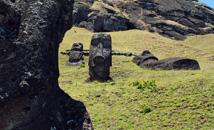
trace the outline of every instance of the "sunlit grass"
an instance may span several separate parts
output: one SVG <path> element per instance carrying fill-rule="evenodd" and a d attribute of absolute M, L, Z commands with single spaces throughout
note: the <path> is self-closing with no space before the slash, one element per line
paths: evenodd
<path fill-rule="evenodd" d="M 59 76 L 60 87 L 73 98 L 84 103 L 90 115 L 95 130 L 108 130 L 129 129 L 133 130 L 150 129 L 210 129 L 214 128 L 214 60 L 211 59 L 214 57 L 213 48 L 214 34 L 212 34 L 201 36 L 193 36 L 189 37 L 184 41 L 177 41 L 163 37 L 157 34 L 138 30 L 111 32 L 113 50 L 117 50 L 121 52 L 131 52 L 137 54 L 141 54 L 146 48 L 158 58 L 161 59 L 171 57 L 182 57 L 193 58 L 199 61 L 201 70 L 190 71 L 186 70 L 173 70 L 169 71 L 159 70 L 149 70 L 140 68 L 131 62 L 133 57 L 117 56 L 113 56 L 110 76 L 113 78 L 114 82 L 98 83 L 99 82 L 86 83 L 85 80 L 89 77 L 88 70 L 88 57 L 84 56 L 85 67 L 66 67 L 65 64 L 68 60 L 68 56 L 59 53 L 59 60 L 60 78 Z M 84 44 L 84 49 L 89 49 L 91 37 L 94 34 L 82 28 L 77 28 L 75 27 L 67 32 L 60 46 L 59 51 L 69 50 L 74 42 L 80 42 Z M 138 80 L 142 85 L 144 81 L 150 81 L 154 80 L 157 86 L 157 92 L 154 92 L 149 89 L 142 90 L 130 84 Z M 147 109 L 151 111 L 143 112 Z"/>

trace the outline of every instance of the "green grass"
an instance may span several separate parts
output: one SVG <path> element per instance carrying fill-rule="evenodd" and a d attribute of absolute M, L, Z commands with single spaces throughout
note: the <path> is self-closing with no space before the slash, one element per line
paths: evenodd
<path fill-rule="evenodd" d="M 134 30 L 128 31 L 111 32 L 112 40 L 112 48 L 121 52 L 133 52 L 137 54 L 141 54 L 146 49 L 150 50 L 150 52 L 160 59 L 171 57 L 184 57 L 197 59 L 202 70 L 179 70 L 164 71 L 162 70 L 149 70 L 140 68 L 131 62 L 133 57 L 117 56 L 113 56 L 112 61 L 112 65 L 110 75 L 113 78 L 114 82 L 98 83 L 99 82 L 86 83 L 85 81 L 89 76 L 88 57 L 84 55 L 85 66 L 67 67 L 65 65 L 69 57 L 59 53 L 59 60 L 60 78 L 59 76 L 60 87 L 74 99 L 81 101 L 84 103 L 89 113 L 95 130 L 123 130 L 128 129 L 132 130 L 153 129 L 161 129 L 165 130 L 172 129 L 201 129 L 208 130 L 214 128 L 214 57 L 214 51 L 214 34 L 212 34 L 201 36 L 193 36 L 189 37 L 184 41 L 177 41 L 166 38 L 154 33 L 150 33 L 146 31 Z M 72 44 L 75 42 L 79 42 L 83 43 L 85 49 L 89 49 L 92 33 L 82 28 L 77 28 L 75 27 L 67 32 L 60 46 L 59 51 L 64 51 L 71 48 Z M 73 81 L 63 83 L 62 81 Z M 139 89 L 139 87 L 141 83 L 142 89 Z M 95 95 L 102 95 L 99 97 Z"/>

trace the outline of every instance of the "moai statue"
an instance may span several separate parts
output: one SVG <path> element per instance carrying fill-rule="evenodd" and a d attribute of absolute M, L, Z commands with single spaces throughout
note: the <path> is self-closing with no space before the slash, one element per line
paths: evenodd
<path fill-rule="evenodd" d="M 89 81 L 93 81 L 96 80 L 100 82 L 104 82 L 110 80 L 111 80 L 110 76 L 110 66 L 112 66 L 112 53 L 111 55 L 112 49 L 111 42 L 111 38 L 110 34 L 105 34 L 101 33 L 103 34 L 94 34 L 91 41 L 89 56 L 89 73 L 90 77 Z"/>
<path fill-rule="evenodd" d="M 132 62 L 138 65 L 139 67 L 142 63 L 143 64 L 147 65 L 148 63 L 158 61 L 158 57 L 157 59 L 154 55 L 149 52 L 151 51 L 146 50 L 144 51 L 143 51 L 141 55 L 138 55 L 133 58 Z"/>
<path fill-rule="evenodd" d="M 200 68 L 199 64 L 196 60 L 187 58 L 177 57 L 168 58 L 160 60 L 157 58 L 147 50 L 146 50 L 140 55 L 138 55 L 133 58 L 132 62 L 136 64 L 142 68 L 154 69 L 169 70 L 199 70 Z"/>
<path fill-rule="evenodd" d="M 83 58 L 84 60 L 83 55 L 83 44 L 81 43 L 74 43 L 72 46 L 71 51 L 69 55 L 69 60 L 67 61 L 66 66 L 77 66 L 83 63 Z"/>

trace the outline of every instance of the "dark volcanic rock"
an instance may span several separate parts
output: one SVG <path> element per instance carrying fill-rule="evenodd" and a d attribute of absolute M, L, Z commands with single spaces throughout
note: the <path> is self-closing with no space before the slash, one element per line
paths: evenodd
<path fill-rule="evenodd" d="M 104 13 L 106 14 L 99 14 L 90 18 L 89 20 L 92 21 L 93 27 L 93 31 L 96 32 L 107 32 L 123 30 L 127 30 L 128 28 L 128 21 L 125 17 L 119 16 L 113 16 L 113 15 L 109 13 Z"/>
<path fill-rule="evenodd" d="M 91 41 L 89 56 L 89 73 L 90 77 L 89 81 L 92 81 L 97 80 L 101 82 L 104 82 L 108 80 L 111 80 L 110 76 L 109 78 L 110 72 L 110 66 L 112 66 L 112 53 L 111 55 L 112 49 L 111 42 L 111 38 L 110 34 L 94 34 Z"/>
<path fill-rule="evenodd" d="M 193 59 L 192 59 L 177 57 L 170 58 L 159 60 L 155 57 L 147 50 L 143 52 L 142 55 L 136 56 L 133 58 L 132 62 L 136 64 L 142 68 L 156 69 L 169 70 L 199 70 L 200 68 L 200 67 L 197 61 Z"/>
<path fill-rule="evenodd" d="M 140 65 L 141 68 L 148 68 L 155 69 L 172 70 L 199 70 L 200 68 L 198 62 L 196 60 L 192 59 L 177 57 L 173 57 L 175 58 L 170 58 L 164 59 L 154 62 L 153 61 L 145 62 L 141 64 Z"/>
<path fill-rule="evenodd" d="M 69 59 L 67 63 L 65 64 L 68 66 L 77 66 L 81 64 L 83 64 L 83 58 L 84 60 L 83 55 L 83 44 L 81 43 L 74 43 L 72 46 L 69 56 Z"/>
<path fill-rule="evenodd" d="M 86 28 L 97 32 L 122 30 L 133 29 L 149 30 L 151 32 L 155 32 L 165 36 L 179 40 L 183 40 L 187 37 L 184 36 L 195 34 L 201 34 L 214 33 L 214 9 L 204 4 L 200 3 L 196 0 L 125 0 L 121 1 L 115 0 L 104 0 L 101 2 L 97 0 L 89 0 L 91 1 L 83 0 L 75 0 L 81 3 L 90 6 L 90 14 L 87 9 L 88 18 L 84 20 L 86 26 L 81 26 Z M 107 29 L 103 28 L 100 26 L 107 26 Z M 81 7 L 79 12 L 82 12 Z M 100 24 L 94 24 L 98 22 Z"/>
<path fill-rule="evenodd" d="M 81 23 L 79 22 L 86 21 L 87 21 L 89 13 L 91 13 L 90 6 L 86 4 L 82 3 L 76 3 L 75 5 L 74 3 L 73 18 L 73 25 L 77 25 Z"/>
<path fill-rule="evenodd" d="M 70 97 L 59 88 L 58 83 L 59 72 L 58 69 L 58 51 L 59 43 L 61 42 L 65 32 L 72 27 L 71 19 L 72 19 L 73 0 L 64 0 L 56 1 L 48 0 L 44 1 L 32 0 L 15 1 L 5 0 L 0 0 L 0 74 L 0 129 L 9 130 L 55 130 L 53 129 L 61 130 L 76 129 L 74 130 L 85 129 L 93 129 L 89 116 L 83 104 L 70 98 Z"/>
<path fill-rule="evenodd" d="M 129 21 L 123 14 L 123 13 L 116 10 L 112 7 L 104 3 L 96 1 L 91 3 L 88 1 L 82 2 L 81 0 L 74 6 L 78 8 L 74 10 L 76 18 L 73 19 L 79 19 L 80 21 L 74 23 L 78 26 L 83 27 L 84 27 L 95 32 L 107 32 L 112 31 L 127 30 L 129 25 Z M 91 6 L 90 11 L 90 13 L 88 9 L 89 9 L 89 5 Z M 82 13 L 83 11 L 84 13 L 84 14 Z"/>
<path fill-rule="evenodd" d="M 133 58 L 132 62 L 139 66 L 141 65 L 139 64 L 142 64 L 144 62 L 148 62 L 153 61 L 151 62 L 155 61 L 153 62 L 158 61 L 158 58 L 157 58 L 147 50 L 146 50 L 140 55 L 138 55 Z"/>

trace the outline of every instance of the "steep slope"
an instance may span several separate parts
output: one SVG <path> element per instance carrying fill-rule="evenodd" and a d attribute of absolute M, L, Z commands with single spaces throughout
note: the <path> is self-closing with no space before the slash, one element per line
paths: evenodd
<path fill-rule="evenodd" d="M 77 26 L 84 27 L 95 32 L 116 31 L 120 30 L 135 29 L 148 30 L 151 32 L 156 32 L 162 35 L 179 40 L 184 40 L 186 35 L 201 34 L 206 34 L 214 32 L 214 9 L 204 4 L 200 3 L 196 0 L 133 0 L 86 0 L 76 0 L 74 7 L 74 17 L 73 24 L 76 24 Z"/>

